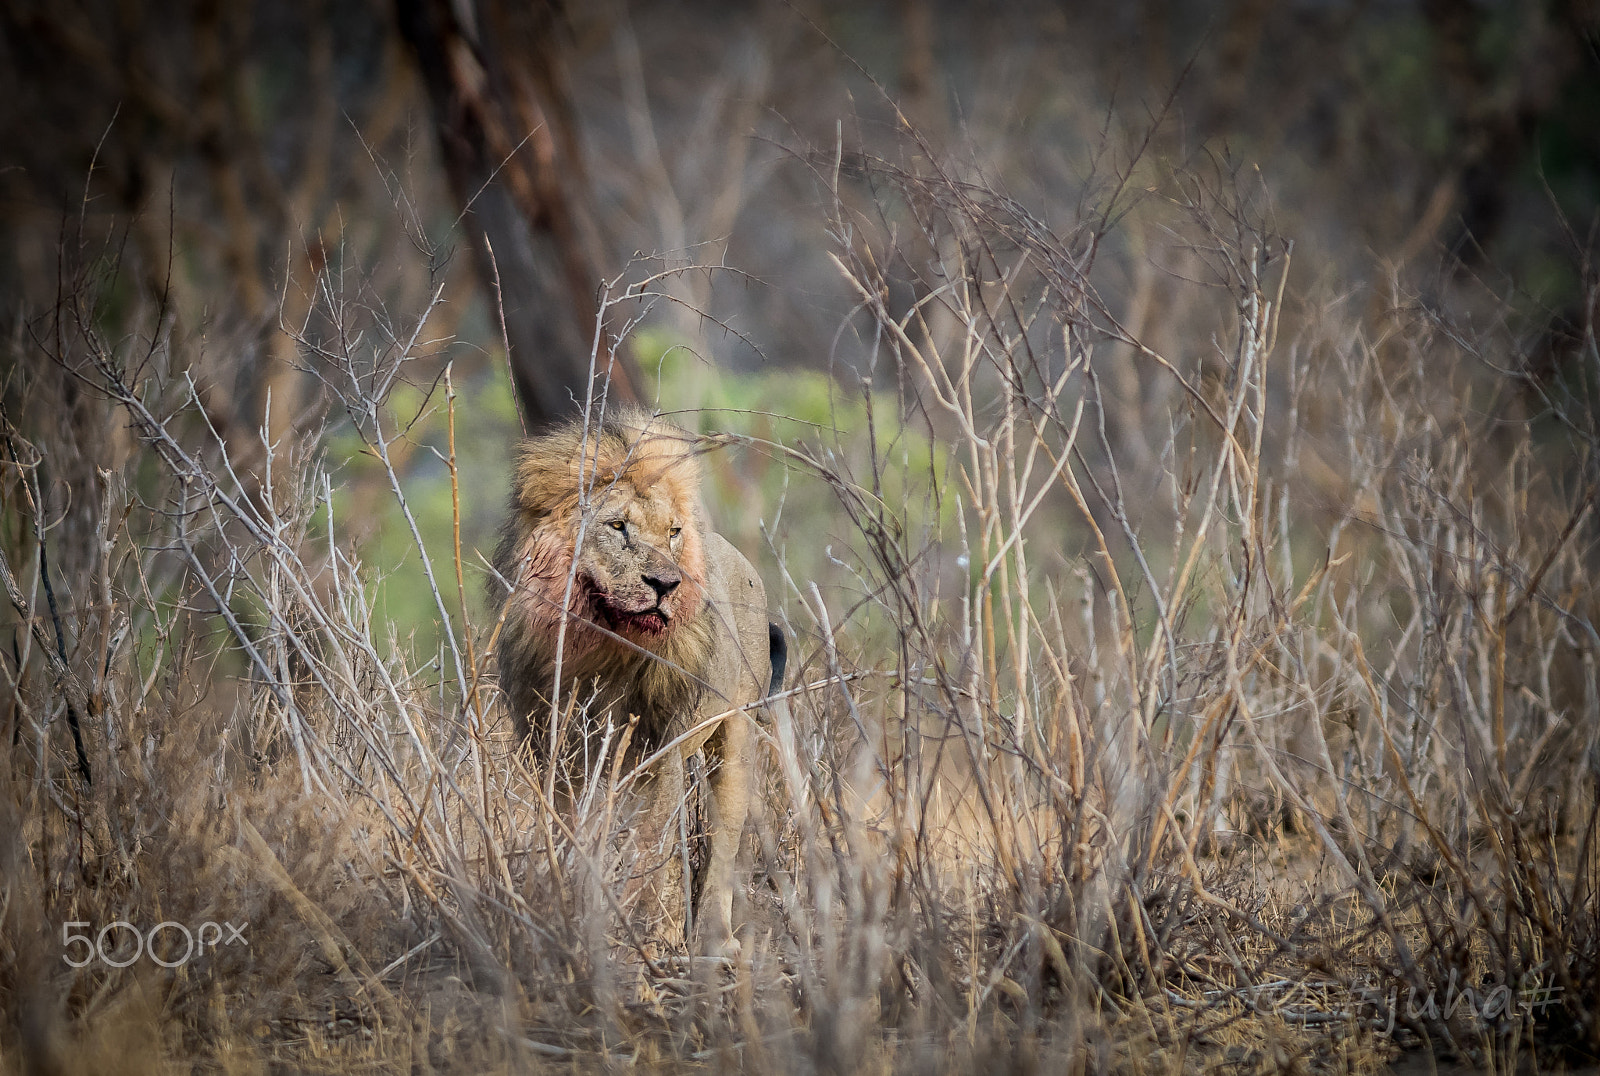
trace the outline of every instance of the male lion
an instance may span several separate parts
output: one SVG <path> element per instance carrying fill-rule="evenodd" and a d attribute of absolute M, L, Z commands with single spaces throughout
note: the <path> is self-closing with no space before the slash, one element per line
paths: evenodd
<path fill-rule="evenodd" d="M 618 728 L 637 717 L 629 756 L 636 763 L 684 736 L 644 778 L 645 802 L 638 832 L 654 845 L 655 880 L 644 889 L 676 910 L 683 883 L 676 811 L 683 802 L 685 762 L 703 750 L 713 768 L 696 929 L 707 953 L 736 953 L 731 904 L 734 861 L 749 804 L 749 719 L 738 711 L 778 690 L 787 653 L 781 631 L 768 623 L 763 584 L 747 559 L 708 527 L 699 494 L 700 472 L 690 435 L 641 410 L 623 410 L 586 429 L 581 420 L 521 443 L 510 512 L 493 566 L 511 586 L 498 646 L 499 673 L 517 735 L 543 764 L 556 757 L 576 762 L 569 772 L 583 774 L 585 753 L 610 719 Z"/>

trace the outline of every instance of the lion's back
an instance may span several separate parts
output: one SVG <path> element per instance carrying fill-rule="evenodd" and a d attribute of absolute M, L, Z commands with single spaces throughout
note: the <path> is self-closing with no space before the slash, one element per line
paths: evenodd
<path fill-rule="evenodd" d="M 762 580 L 746 557 L 718 533 L 710 532 L 706 541 L 708 614 L 713 618 L 714 642 L 705 678 L 715 692 L 702 708 L 743 706 L 766 696 L 771 671 L 767 605 Z"/>

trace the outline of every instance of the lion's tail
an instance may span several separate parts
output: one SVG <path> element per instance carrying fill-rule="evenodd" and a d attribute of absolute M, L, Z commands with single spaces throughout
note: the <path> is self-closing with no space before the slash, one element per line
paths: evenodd
<path fill-rule="evenodd" d="M 782 629 L 776 622 L 769 622 L 769 655 L 771 672 L 768 695 L 774 695 L 781 691 L 787 662 L 787 641 Z"/>

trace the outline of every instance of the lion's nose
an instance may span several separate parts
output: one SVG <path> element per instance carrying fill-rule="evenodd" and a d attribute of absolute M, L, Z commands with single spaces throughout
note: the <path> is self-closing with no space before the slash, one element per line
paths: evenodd
<path fill-rule="evenodd" d="M 643 574 L 643 579 L 656 593 L 658 602 L 678 587 L 681 582 L 681 576 L 677 571 L 662 567 Z"/>

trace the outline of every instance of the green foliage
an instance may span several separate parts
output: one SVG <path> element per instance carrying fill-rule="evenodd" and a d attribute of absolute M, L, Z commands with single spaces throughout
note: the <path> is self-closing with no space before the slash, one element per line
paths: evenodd
<path fill-rule="evenodd" d="M 799 539 L 775 550 L 793 578 L 827 580 L 837 575 L 836 559 L 861 545 L 862 534 L 839 512 L 839 495 L 808 458 L 851 485 L 862 509 L 892 531 L 936 540 L 955 521 L 955 506 L 943 496 L 956 480 L 947 450 L 925 431 L 903 421 L 895 394 L 846 389 L 824 372 L 811 369 L 739 371 L 715 369 L 665 328 L 643 328 L 630 340 L 634 356 L 647 378 L 646 396 L 676 421 L 697 433 L 725 433 L 750 438 L 752 443 L 707 458 L 705 494 L 716 528 L 749 553 L 756 553 L 764 543 L 763 531 Z"/>
<path fill-rule="evenodd" d="M 355 538 L 359 555 L 373 572 L 376 621 L 390 624 L 397 639 L 422 656 L 438 652 L 442 642 L 438 613 L 411 530 L 376 452 L 348 425 L 331 436 L 326 454 L 335 480 L 333 513 L 336 532 Z M 515 403 L 507 380 L 493 366 L 457 386 L 455 447 L 460 502 L 462 556 L 467 612 L 476 622 L 485 612 L 484 562 L 492 555 L 495 534 L 508 494 L 507 456 L 519 431 Z M 380 421 L 387 437 L 401 436 L 388 449 L 401 480 L 401 490 L 433 567 L 434 576 L 451 616 L 461 614 L 453 561 L 454 508 L 449 469 L 448 403 L 442 381 L 425 387 L 402 383 L 390 395 Z"/>

